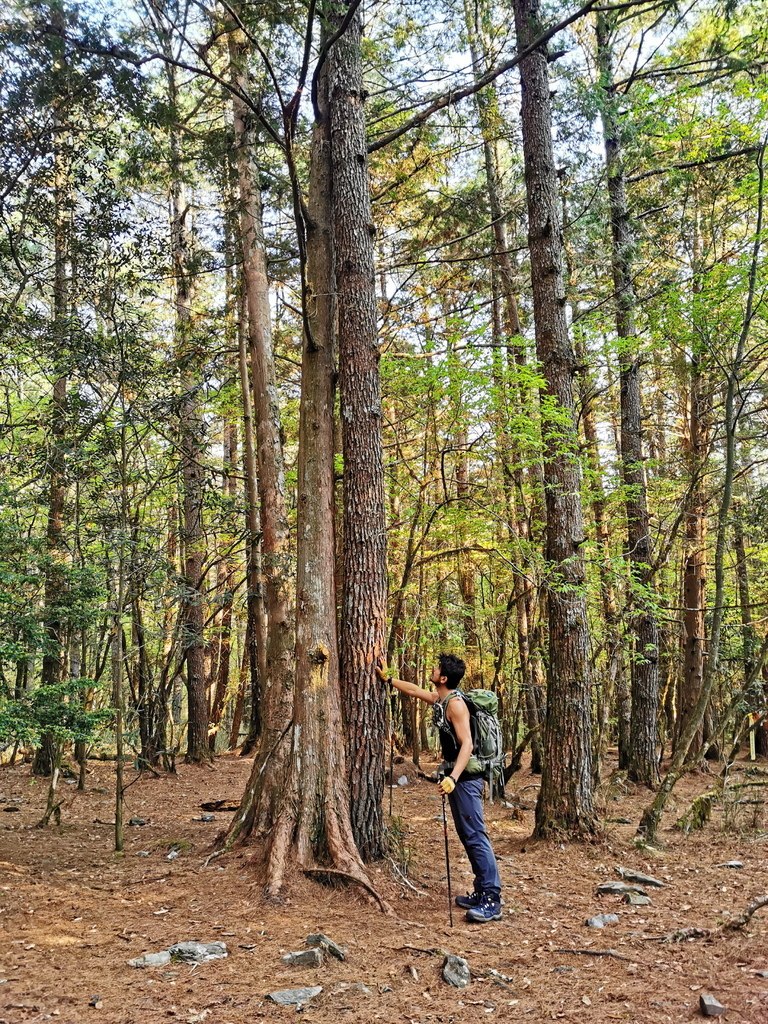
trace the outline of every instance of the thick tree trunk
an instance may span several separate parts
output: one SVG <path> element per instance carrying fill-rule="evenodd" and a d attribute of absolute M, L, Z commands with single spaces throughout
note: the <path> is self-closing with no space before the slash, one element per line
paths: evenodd
<path fill-rule="evenodd" d="M 347 731 L 352 825 L 358 848 L 366 861 L 384 854 L 382 805 L 387 727 L 386 693 L 373 668 L 385 651 L 386 603 L 386 542 L 377 313 L 373 240 L 375 232 L 371 212 L 364 111 L 365 91 L 362 78 L 361 19 L 357 14 L 328 54 L 328 67 L 333 187 L 333 221 L 338 320 L 340 405 L 344 470 L 343 526 L 343 583 L 341 625 L 341 679 Z M 341 25 L 342 12 L 334 7 L 333 30 Z"/>
<path fill-rule="evenodd" d="M 335 292 L 331 198 L 331 147 L 326 68 L 320 74 L 318 93 L 320 116 L 313 129 L 309 191 L 305 221 L 299 202 L 295 165 L 291 162 L 297 225 L 306 254 L 306 292 L 302 297 L 305 320 L 299 436 L 297 529 L 296 672 L 295 698 L 291 717 L 290 695 L 273 688 L 265 695 L 264 726 L 249 782 L 224 847 L 251 833 L 266 840 L 266 894 L 276 897 L 281 891 L 292 852 L 300 868 L 310 874 L 337 873 L 370 885 L 354 843 L 350 817 L 338 663 L 334 558 L 334 391 L 336 371 L 334 354 Z"/>
<path fill-rule="evenodd" d="M 576 431 L 573 419 L 573 381 L 575 362 L 567 332 L 562 274 L 562 233 L 553 150 L 547 58 L 545 50 L 538 50 L 521 61 L 523 143 L 528 204 L 530 258 L 537 353 L 546 382 L 543 398 L 545 417 L 543 425 L 545 446 L 544 476 L 547 520 L 545 552 L 551 584 L 548 590 L 549 622 L 549 653 L 545 755 L 540 793 L 536 811 L 536 835 L 543 837 L 561 834 L 584 835 L 596 831 L 592 789 L 590 658 L 583 559 L 580 549 L 584 541 Z M 523 49 L 535 39 L 539 28 L 538 0 L 514 0 L 518 48 Z"/>
<path fill-rule="evenodd" d="M 635 297 L 633 278 L 633 254 L 636 247 L 628 211 L 619 118 L 613 80 L 613 60 L 606 17 L 600 12 L 597 16 L 597 54 L 604 94 L 602 116 L 612 234 L 612 263 L 617 334 L 622 341 L 620 371 L 621 427 L 621 456 L 627 520 L 627 548 L 632 586 L 631 603 L 634 609 L 630 621 L 634 636 L 634 650 L 632 660 L 632 695 L 628 777 L 654 788 L 659 780 L 657 758 L 657 728 L 659 693 L 659 637 L 655 613 L 647 594 L 651 581 L 652 553 L 642 446 L 642 416 L 640 386 L 640 365 L 634 317 Z"/>

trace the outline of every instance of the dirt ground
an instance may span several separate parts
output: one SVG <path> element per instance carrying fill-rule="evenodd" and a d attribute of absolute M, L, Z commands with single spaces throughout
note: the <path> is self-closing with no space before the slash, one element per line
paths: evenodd
<path fill-rule="evenodd" d="M 710 992 L 727 1008 L 724 1020 L 768 1024 L 768 956 L 768 909 L 759 910 L 745 930 L 677 943 L 661 943 L 661 936 L 686 926 L 714 928 L 768 890 L 768 834 L 762 805 L 719 805 L 705 831 L 686 836 L 671 827 L 692 798 L 712 785 L 712 777 L 700 772 L 681 782 L 662 834 L 663 847 L 652 852 L 633 845 L 634 829 L 647 796 L 607 781 L 600 790 L 605 836 L 590 844 L 533 843 L 530 839 L 537 780 L 524 770 L 511 779 L 507 796 L 521 807 L 485 805 L 489 830 L 500 864 L 505 905 L 503 922 L 468 926 L 457 907 L 449 927 L 440 803 L 434 784 L 416 776 L 409 761 L 396 768 L 410 783 L 394 791 L 394 812 L 402 821 L 402 840 L 412 858 L 408 876 L 418 893 L 401 882 L 387 861 L 371 870 L 376 886 L 396 912 L 386 917 L 363 892 L 295 878 L 279 906 L 265 902 L 247 851 L 240 850 L 204 866 L 212 841 L 233 812 L 217 812 L 214 823 L 200 822 L 202 801 L 240 798 L 251 762 L 227 755 L 210 768 L 182 766 L 175 777 L 139 776 L 126 792 L 126 818 L 141 816 L 147 824 L 127 827 L 125 854 L 112 852 L 114 765 L 92 762 L 84 794 L 68 785 L 61 827 L 34 828 L 45 807 L 46 783 L 33 779 L 28 766 L 0 767 L 0 1021 L 9 1024 L 54 1020 L 66 1024 L 155 1024 L 162 1021 L 216 1024 L 295 1019 L 297 1008 L 277 1006 L 266 997 L 273 990 L 322 985 L 322 993 L 301 1008 L 304 1020 L 324 1024 L 334 1021 L 442 1022 L 570 1020 L 651 1024 L 699 1019 L 699 993 Z M 164 967 L 136 969 L 127 960 L 183 940 L 225 941 L 229 957 L 197 966 L 173 962 Z M 616 866 L 645 872 L 668 884 L 650 891 L 651 906 L 629 907 L 616 896 L 596 896 L 599 882 L 618 879 Z M 281 955 L 302 948 L 307 934 L 321 931 L 347 949 L 346 961 L 327 959 L 320 968 L 282 965 Z M 442 981 L 443 950 L 467 958 L 473 977 L 467 988 L 454 989 Z M 450 844 L 454 895 L 472 887 L 468 864 L 454 835 Z M 584 926 L 587 916 L 615 912 L 620 922 L 599 930 Z M 743 862 L 743 870 L 722 866 L 733 859 Z M 734 777 L 746 779 L 742 761 Z"/>

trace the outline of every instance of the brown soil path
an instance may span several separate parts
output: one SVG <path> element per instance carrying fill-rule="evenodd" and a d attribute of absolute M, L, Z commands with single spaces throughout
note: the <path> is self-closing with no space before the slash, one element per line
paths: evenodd
<path fill-rule="evenodd" d="M 626 1021 L 635 1024 L 697 1020 L 699 992 L 710 991 L 729 1009 L 725 1019 L 746 1024 L 768 1024 L 768 981 L 756 972 L 768 970 L 768 910 L 760 910 L 743 932 L 669 945 L 653 940 L 685 925 L 711 927 L 768 890 L 768 835 L 763 819 L 747 831 L 724 832 L 720 809 L 704 832 L 686 837 L 667 826 L 664 850 L 651 854 L 632 845 L 635 823 L 646 796 L 607 790 L 606 837 L 591 845 L 531 843 L 532 811 L 488 806 L 487 816 L 504 883 L 504 920 L 496 925 L 468 926 L 456 908 L 453 929 L 448 927 L 440 804 L 434 785 L 415 776 L 407 762 L 398 767 L 412 782 L 394 793 L 394 805 L 414 854 L 409 876 L 423 896 L 397 881 L 389 863 L 372 869 L 376 882 L 399 916 L 386 918 L 363 893 L 295 879 L 280 906 L 263 901 L 255 868 L 241 850 L 202 867 L 215 835 L 231 815 L 219 812 L 213 825 L 199 821 L 201 801 L 240 797 L 251 762 L 228 755 L 211 768 L 182 766 L 177 777 L 141 777 L 127 791 L 126 817 L 142 816 L 148 824 L 126 828 L 126 855 L 112 853 L 113 765 L 92 763 L 85 794 L 69 789 L 61 827 L 34 828 L 45 806 L 45 783 L 33 780 L 26 765 L 0 770 L 0 1023 L 155 1024 L 168 1021 L 235 1024 L 296 1019 L 296 1009 L 278 1007 L 265 998 L 271 990 L 321 984 L 324 991 L 301 1010 L 304 1021 L 424 1024 L 485 1021 Z M 227 942 L 229 957 L 193 968 L 185 963 L 137 971 L 126 960 L 191 939 Z M 652 905 L 636 908 L 594 893 L 599 882 L 615 878 L 616 864 L 666 880 L 669 887 L 650 891 Z M 302 948 L 307 933 L 323 931 L 348 949 L 345 963 L 330 959 L 320 968 L 285 967 L 280 955 Z M 467 989 L 452 989 L 441 980 L 442 957 L 435 948 L 466 956 L 474 977 Z M 455 837 L 451 847 L 454 892 L 471 887 L 468 864 Z M 678 812 L 713 779 L 695 774 L 675 793 Z M 534 803 L 536 779 L 522 771 L 508 787 L 524 805 Z M 584 927 L 588 915 L 618 913 L 619 923 L 601 931 Z M 743 871 L 717 866 L 734 858 L 743 862 Z M 490 968 L 511 979 L 501 984 L 485 973 Z M 3 812 L 12 798 L 21 798 L 18 812 Z M 174 844 L 182 851 L 176 860 L 166 860 Z M 612 949 L 616 957 L 588 955 Z M 370 993 L 351 987 L 362 982 Z"/>

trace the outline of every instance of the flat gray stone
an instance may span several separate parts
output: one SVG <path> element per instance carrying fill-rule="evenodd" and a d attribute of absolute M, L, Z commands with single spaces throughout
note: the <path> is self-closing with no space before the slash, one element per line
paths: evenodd
<path fill-rule="evenodd" d="M 212 813 L 203 813 L 200 818 L 200 822 L 210 823 L 215 821 L 215 815 Z"/>
<path fill-rule="evenodd" d="M 346 957 L 344 952 L 340 946 L 333 940 L 322 933 L 312 933 L 306 937 L 305 944 L 308 947 L 317 947 L 324 950 L 337 959 L 341 961 L 345 961 Z"/>
<path fill-rule="evenodd" d="M 268 998 L 279 1005 L 287 1006 L 292 1005 L 303 1005 L 323 991 L 322 986 L 314 986 L 295 989 L 279 990 L 268 994 Z"/>
<path fill-rule="evenodd" d="M 140 817 L 132 817 L 127 824 L 130 826 L 142 826 L 146 825 L 146 820 Z"/>
<path fill-rule="evenodd" d="M 401 787 L 408 785 L 409 783 L 407 776 L 403 775 L 397 779 L 397 785 Z"/>
<path fill-rule="evenodd" d="M 623 882 L 611 882 L 600 883 L 597 888 L 597 895 L 623 895 L 628 892 L 635 892 L 647 897 L 648 893 L 637 884 L 630 884 Z"/>
<path fill-rule="evenodd" d="M 703 1016 L 711 1017 L 714 1016 L 719 1016 L 725 1013 L 725 1008 L 715 997 L 708 993 L 701 993 L 699 998 L 700 1010 Z"/>
<path fill-rule="evenodd" d="M 731 861 L 722 863 L 716 865 L 716 867 L 722 867 L 739 870 L 744 868 L 743 862 L 736 860 Z"/>
<path fill-rule="evenodd" d="M 132 959 L 127 962 L 131 967 L 140 968 L 162 966 L 168 964 L 171 960 L 171 955 L 168 950 L 164 950 L 158 953 L 151 953 Z"/>
<path fill-rule="evenodd" d="M 311 948 L 304 950 L 291 952 L 281 957 L 281 962 L 292 965 L 299 966 L 320 966 L 323 961 L 323 955 L 321 949 L 317 948 Z"/>
<path fill-rule="evenodd" d="M 666 887 L 666 883 L 648 875 L 628 869 L 617 867 L 615 869 L 618 875 L 624 880 L 628 882 L 635 883 L 652 887 Z"/>
<path fill-rule="evenodd" d="M 600 914 L 586 920 L 586 926 L 594 928 L 602 928 L 609 924 L 617 924 L 619 920 L 618 916 L 614 914 Z"/>
<path fill-rule="evenodd" d="M 193 941 L 187 941 L 171 945 L 168 950 L 169 954 L 175 959 L 193 963 L 204 963 L 216 959 L 227 957 L 228 953 L 226 943 L 219 941 L 204 943 Z"/>
<path fill-rule="evenodd" d="M 628 892 L 624 894 L 624 902 L 634 906 L 646 906 L 651 904 L 651 900 L 648 896 L 640 894 L 636 892 Z"/>
<path fill-rule="evenodd" d="M 768 970 L 761 970 L 756 972 L 756 976 L 763 978 L 768 978 Z"/>
<path fill-rule="evenodd" d="M 452 954 L 446 954 L 443 967 L 442 974 L 443 979 L 449 984 L 455 987 L 460 988 L 466 987 L 470 981 L 470 972 L 468 963 L 465 959 Z"/>

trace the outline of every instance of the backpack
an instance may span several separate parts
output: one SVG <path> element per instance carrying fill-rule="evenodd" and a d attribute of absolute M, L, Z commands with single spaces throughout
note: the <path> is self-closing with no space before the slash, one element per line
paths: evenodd
<path fill-rule="evenodd" d="M 503 747 L 503 738 L 498 716 L 498 699 L 496 694 L 491 691 L 483 689 L 474 689 L 468 692 L 456 690 L 449 694 L 444 705 L 440 702 L 433 707 L 441 707 L 442 714 L 437 715 L 442 721 L 434 721 L 438 728 L 452 731 L 452 727 L 444 713 L 453 694 L 459 693 L 464 700 L 470 715 L 470 726 L 473 743 L 472 759 L 477 762 L 481 771 L 488 778 L 491 802 L 495 787 L 503 796 L 504 788 L 503 768 L 506 760 L 506 754 Z"/>

